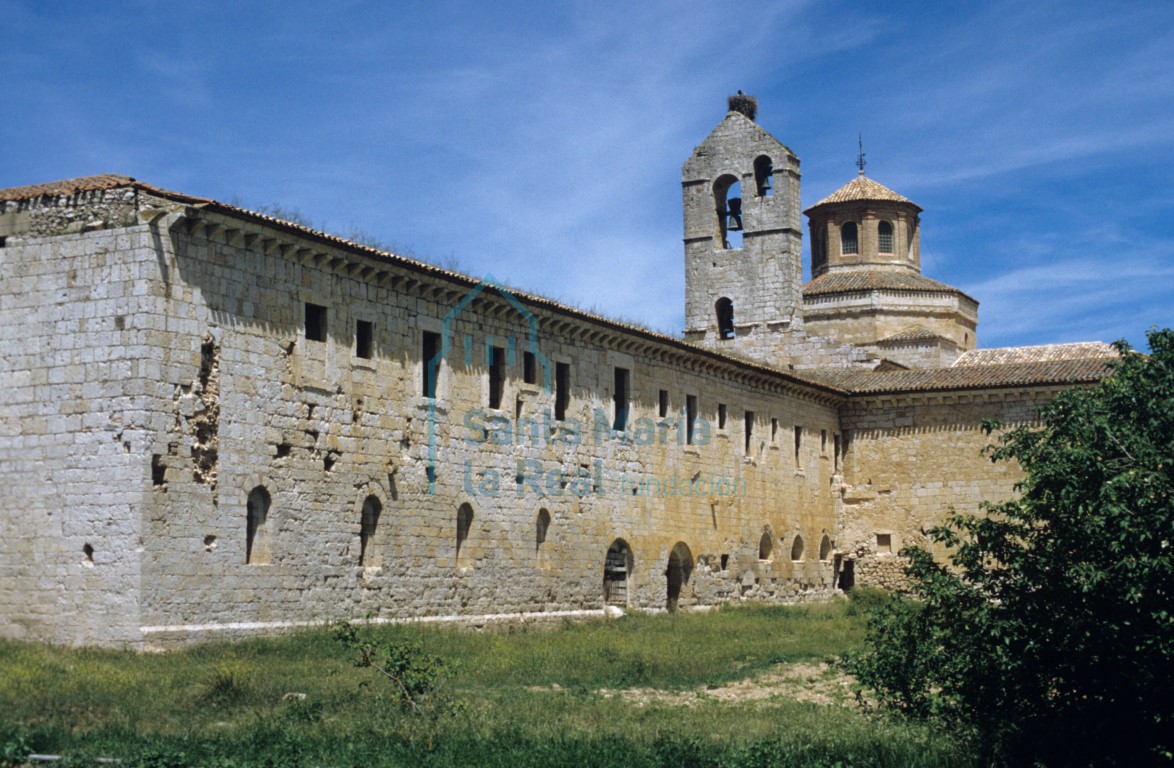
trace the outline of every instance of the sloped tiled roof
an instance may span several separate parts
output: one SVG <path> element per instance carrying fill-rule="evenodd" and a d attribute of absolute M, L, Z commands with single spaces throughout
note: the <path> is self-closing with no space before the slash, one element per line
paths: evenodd
<path fill-rule="evenodd" d="M 1112 372 L 1109 358 L 1088 359 L 942 368 L 918 369 L 879 372 L 860 369 L 825 369 L 803 372 L 808 376 L 832 386 L 850 391 L 853 395 L 969 389 L 1008 388 L 1046 384 L 1067 385 L 1097 382 Z"/>
<path fill-rule="evenodd" d="M 485 282 L 481 279 L 301 225 L 234 205 L 153 186 L 130 177 L 114 174 L 105 174 L 28 186 L 0 189 L 0 201 L 25 200 L 122 187 L 128 187 L 197 209 L 264 223 L 315 240 L 363 254 L 424 274 L 441 278 L 470 289 Z M 507 292 L 523 302 L 658 342 L 695 354 L 719 360 L 808 387 L 836 397 L 848 394 L 821 381 L 762 362 L 705 348 L 674 336 L 590 312 L 538 295 L 494 285 L 501 292 Z"/>
<path fill-rule="evenodd" d="M 867 292 L 875 290 L 910 291 L 959 294 L 966 296 L 963 292 L 956 288 L 925 277 L 918 273 L 909 271 L 902 272 L 867 269 L 828 272 L 808 282 L 803 289 L 803 297 L 845 293 Z"/>
<path fill-rule="evenodd" d="M 1099 342 L 1089 342 L 970 350 L 964 353 L 953 363 L 954 367 L 997 365 L 1038 362 L 1053 362 L 1066 360 L 1116 358 L 1120 355 L 1110 344 Z"/>
<path fill-rule="evenodd" d="M 863 175 L 859 175 L 814 205 L 807 209 L 807 213 L 826 204 L 860 201 L 884 201 L 908 203 L 921 210 L 915 203 L 881 184 Z"/>
<path fill-rule="evenodd" d="M 878 340 L 879 344 L 890 343 L 896 343 L 916 341 L 930 341 L 943 340 L 944 337 L 920 326 L 912 326 L 897 333 Z"/>
<path fill-rule="evenodd" d="M 700 347 L 684 340 L 580 310 L 541 296 L 510 290 L 512 294 L 525 301 L 709 357 L 720 359 L 819 389 L 835 396 L 862 394 L 1025 386 L 1048 384 L 1067 385 L 1094 382 L 1111 373 L 1110 361 L 1117 353 L 1107 354 L 1103 343 L 1053 345 L 1049 347 L 978 350 L 967 354 L 971 363 L 952 368 L 876 372 L 860 369 L 822 369 L 793 372 Z M 237 206 L 155 187 L 123 175 L 105 174 L 0 190 L 0 201 L 24 200 L 125 187 L 129 187 L 201 209 L 262 222 L 468 286 L 480 284 L 478 279 Z M 864 270 L 823 275 L 805 286 L 805 295 L 877 289 L 910 290 L 962 293 L 956 289 L 916 274 Z M 977 353 L 1026 356 L 1027 360 L 1006 364 L 992 364 Z M 1082 353 L 1086 359 L 1046 359 L 1049 354 L 1063 358 Z"/>
<path fill-rule="evenodd" d="M 85 192 L 117 188 L 134 185 L 135 181 L 132 177 L 116 174 L 103 174 L 32 185 L 0 189 L 0 201 L 14 201 L 34 199 L 42 197 L 52 197 L 65 196 Z"/>

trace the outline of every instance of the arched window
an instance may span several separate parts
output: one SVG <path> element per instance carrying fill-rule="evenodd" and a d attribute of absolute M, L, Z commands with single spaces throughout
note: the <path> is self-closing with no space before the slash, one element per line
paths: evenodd
<path fill-rule="evenodd" d="M 893 226 L 891 222 L 887 221 L 881 221 L 878 225 L 878 249 L 879 253 L 890 254 L 894 252 Z"/>
<path fill-rule="evenodd" d="M 828 560 L 831 552 L 831 542 L 829 536 L 825 533 L 822 537 L 820 545 L 819 559 L 822 561 Z"/>
<path fill-rule="evenodd" d="M 821 269 L 826 265 L 827 255 L 828 229 L 826 225 L 821 225 L 818 230 L 818 234 L 813 245 L 813 250 L 812 263 L 813 269 Z"/>
<path fill-rule="evenodd" d="M 767 197 L 772 195 L 773 191 L 772 187 L 773 165 L 771 158 L 764 155 L 755 159 L 754 166 L 757 196 L 762 197 Z"/>
<path fill-rule="evenodd" d="M 549 528 L 551 521 L 549 512 L 544 508 L 539 510 L 536 520 L 536 533 L 535 538 L 536 546 L 536 550 L 541 550 L 546 542 Z"/>
<path fill-rule="evenodd" d="M 732 339 L 734 336 L 734 310 L 732 301 L 728 298 L 722 296 L 715 304 L 715 309 L 716 313 L 719 337 L 721 339 Z"/>
<path fill-rule="evenodd" d="M 474 514 L 471 506 L 466 502 L 460 506 L 457 513 L 456 526 L 456 563 L 458 567 L 466 567 L 469 561 L 468 542 L 472 526 Z"/>
<path fill-rule="evenodd" d="M 798 534 L 795 537 L 791 550 L 791 561 L 800 561 L 803 559 L 804 547 L 803 537 Z"/>
<path fill-rule="evenodd" d="M 759 543 L 759 551 L 758 556 L 759 560 L 767 561 L 771 560 L 773 548 L 773 538 L 769 529 L 766 529 L 761 535 Z"/>
<path fill-rule="evenodd" d="M 845 255 L 858 254 L 858 238 L 857 227 L 854 222 L 849 222 L 841 225 L 841 253 Z"/>
<path fill-rule="evenodd" d="M 377 535 L 379 518 L 382 510 L 382 504 L 376 496 L 370 495 L 364 501 L 361 513 L 360 538 L 360 551 L 359 560 L 361 566 L 381 566 L 382 554 Z"/>
<path fill-rule="evenodd" d="M 669 611 L 675 611 L 677 607 L 683 587 L 687 585 L 693 569 L 693 559 L 690 548 L 683 542 L 677 542 L 671 551 L 666 571 L 667 587 L 667 597 L 666 606 Z"/>
<path fill-rule="evenodd" d="M 249 493 L 246 506 L 247 520 L 246 545 L 246 564 L 268 564 L 270 557 L 270 547 L 268 527 L 268 514 L 271 502 L 269 494 L 263 486 L 258 486 Z"/>

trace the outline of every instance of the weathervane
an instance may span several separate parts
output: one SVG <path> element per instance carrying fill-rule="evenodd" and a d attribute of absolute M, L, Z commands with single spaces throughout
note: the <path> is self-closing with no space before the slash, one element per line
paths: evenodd
<path fill-rule="evenodd" d="M 866 163 L 865 156 L 862 146 L 862 134 L 858 134 L 858 155 L 857 164 L 860 176 L 864 176 Z"/>

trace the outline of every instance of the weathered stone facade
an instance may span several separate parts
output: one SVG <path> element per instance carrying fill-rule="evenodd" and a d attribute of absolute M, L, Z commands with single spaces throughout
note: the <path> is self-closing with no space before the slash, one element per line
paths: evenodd
<path fill-rule="evenodd" d="M 795 600 L 829 595 L 849 582 L 900 585 L 898 550 L 944 516 L 1010 494 L 1016 470 L 980 459 L 982 418 L 1026 422 L 1057 388 L 1104 376 L 1103 353 L 1055 354 L 1050 362 L 944 368 L 932 353 L 925 371 L 905 371 L 876 344 L 806 334 L 801 280 L 798 159 L 744 115 L 731 113 L 685 167 L 687 340 L 669 338 L 220 203 L 110 175 L 0 191 L 0 373 L 0 484 L 9 491 L 0 526 L 0 634 L 10 637 L 150 648 L 217 634 L 262 632 L 344 617 L 485 621 L 598 612 L 608 603 L 650 609 L 753 599 Z M 772 189 L 743 205 L 744 246 L 727 250 L 717 204 L 732 179 L 759 192 L 768 157 Z M 742 307 L 726 340 L 714 306 L 722 296 Z"/>

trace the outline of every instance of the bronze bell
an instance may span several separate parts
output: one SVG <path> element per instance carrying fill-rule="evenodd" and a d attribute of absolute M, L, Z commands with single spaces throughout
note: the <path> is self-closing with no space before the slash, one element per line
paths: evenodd
<path fill-rule="evenodd" d="M 727 231 L 741 231 L 743 228 L 742 224 L 741 207 L 742 202 L 740 198 L 731 198 L 727 201 L 728 211 L 728 218 Z"/>

